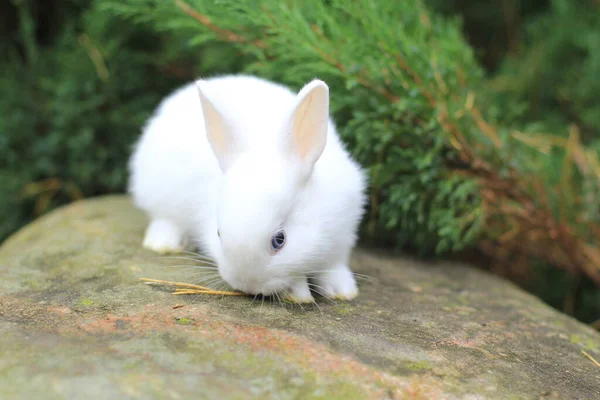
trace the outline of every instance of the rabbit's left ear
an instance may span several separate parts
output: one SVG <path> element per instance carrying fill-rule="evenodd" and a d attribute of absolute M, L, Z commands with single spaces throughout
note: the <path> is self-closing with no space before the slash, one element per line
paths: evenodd
<path fill-rule="evenodd" d="M 312 168 L 321 155 L 326 145 L 329 116 L 329 90 L 327 85 L 321 80 L 313 80 L 302 88 L 298 94 L 297 99 L 290 118 L 288 128 L 285 139 L 284 145 L 294 158 L 300 161 L 308 170 L 312 170 Z"/>
<path fill-rule="evenodd" d="M 203 86 L 203 81 L 197 81 L 196 85 L 199 93 L 206 133 L 208 141 L 216 157 L 222 171 L 225 172 L 233 162 L 237 154 L 237 142 L 228 124 L 226 119 L 207 96 Z"/>

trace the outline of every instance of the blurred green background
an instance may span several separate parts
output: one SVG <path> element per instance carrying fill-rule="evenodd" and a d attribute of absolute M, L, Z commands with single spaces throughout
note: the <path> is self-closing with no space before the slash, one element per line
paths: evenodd
<path fill-rule="evenodd" d="M 141 127 L 161 98 L 179 85 L 198 77 L 246 71 L 297 87 L 317 75 L 332 87 L 332 110 L 345 142 L 371 175 L 370 202 L 362 231 L 363 244 L 433 257 L 462 258 L 511 279 L 551 305 L 597 327 L 600 316 L 599 186 L 600 110 L 600 2 L 596 0 L 426 0 L 236 1 L 174 0 L 11 0 L 0 3 L 0 240 L 43 213 L 80 198 L 125 191 L 126 160 Z"/>

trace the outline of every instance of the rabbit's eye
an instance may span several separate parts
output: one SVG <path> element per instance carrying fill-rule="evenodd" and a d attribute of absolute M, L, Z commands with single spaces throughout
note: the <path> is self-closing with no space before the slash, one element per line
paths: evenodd
<path fill-rule="evenodd" d="M 279 230 L 271 239 L 271 247 L 274 252 L 278 252 L 284 245 L 286 240 L 285 233 L 283 230 Z"/>

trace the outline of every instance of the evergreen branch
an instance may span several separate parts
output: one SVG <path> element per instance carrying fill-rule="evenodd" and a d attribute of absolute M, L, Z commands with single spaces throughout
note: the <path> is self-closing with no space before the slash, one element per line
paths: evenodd
<path fill-rule="evenodd" d="M 202 14 L 193 8 L 187 3 L 182 0 L 173 0 L 177 7 L 189 16 L 193 18 L 217 35 L 220 39 L 234 43 L 244 43 L 248 42 L 245 38 L 232 31 L 221 28 L 213 23 L 211 19 L 207 16 Z M 258 47 L 264 47 L 264 43 L 260 40 L 256 40 L 251 43 Z"/>
<path fill-rule="evenodd" d="M 449 121 L 447 108 L 444 104 L 438 120 L 446 131 L 458 141 L 459 145 L 457 149 L 471 174 L 479 180 L 482 185 L 483 198 L 486 202 L 486 208 L 491 211 L 506 198 L 515 201 L 529 212 L 524 214 L 515 209 L 503 209 L 500 215 L 505 217 L 513 215 L 521 224 L 521 229 L 529 234 L 524 237 L 520 235 L 512 242 L 495 240 L 498 246 L 510 246 L 518 252 L 528 256 L 534 255 L 568 271 L 579 271 L 584 273 L 600 285 L 600 249 L 593 247 L 577 236 L 568 224 L 557 222 L 548 207 L 540 209 L 535 207 L 533 198 L 523 188 L 527 186 L 516 170 L 509 170 L 510 179 L 500 177 L 489 164 L 476 156 L 474 152 L 468 151 L 470 147 L 460 129 Z M 501 147 L 502 143 L 498 137 L 496 128 L 485 121 L 479 109 L 473 105 L 467 108 L 478 127 L 491 138 L 497 147 Z M 423 82 L 419 75 L 411 69 L 402 56 L 398 53 L 396 60 L 402 69 L 406 71 L 434 109 L 437 107 L 437 102 L 424 86 Z M 498 260 L 498 252 L 491 250 L 487 240 L 484 249 Z M 540 243 L 546 242 L 548 247 L 544 246 L 539 251 Z M 369 83 L 362 83 L 366 87 L 371 87 Z M 551 245 L 558 242 L 558 246 Z M 491 191 L 484 188 L 492 188 Z"/>
<path fill-rule="evenodd" d="M 383 96 L 388 100 L 394 103 L 398 101 L 399 97 L 395 95 L 388 90 L 384 87 L 377 87 L 371 84 L 368 80 L 364 74 L 357 74 L 357 81 L 364 87 L 379 93 Z M 314 49 L 322 58 L 324 60 L 344 74 L 348 74 L 346 67 L 338 60 L 333 57 L 333 55 L 329 54 L 317 47 L 314 47 Z M 328 39 L 323 33 L 317 26 L 313 24 L 312 27 L 313 30 L 323 42 L 330 44 Z"/>

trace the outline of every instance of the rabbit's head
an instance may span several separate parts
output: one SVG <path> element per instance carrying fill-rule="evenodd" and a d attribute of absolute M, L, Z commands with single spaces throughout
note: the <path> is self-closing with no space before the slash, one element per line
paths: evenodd
<path fill-rule="evenodd" d="M 294 218 L 294 210 L 309 201 L 304 190 L 310 183 L 314 165 L 320 158 L 326 144 L 329 119 L 329 91 L 327 85 L 319 80 L 313 80 L 298 93 L 295 101 L 285 115 L 274 117 L 284 122 L 275 124 L 265 124 L 267 130 L 276 128 L 277 132 L 267 132 L 263 135 L 251 135 L 270 139 L 255 143 L 242 143 L 241 130 L 258 128 L 239 126 L 235 123 L 235 116 L 224 115 L 210 99 L 210 93 L 203 89 L 202 82 L 198 84 L 206 130 L 209 142 L 223 174 L 218 202 L 216 224 L 213 237 L 208 239 L 210 253 L 216 260 L 221 277 L 234 288 L 248 293 L 267 295 L 285 290 L 293 279 L 301 273 L 303 266 L 310 258 L 310 250 L 303 245 L 303 238 L 311 221 L 300 221 Z"/>

